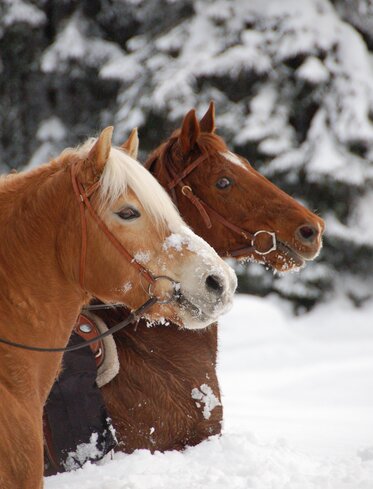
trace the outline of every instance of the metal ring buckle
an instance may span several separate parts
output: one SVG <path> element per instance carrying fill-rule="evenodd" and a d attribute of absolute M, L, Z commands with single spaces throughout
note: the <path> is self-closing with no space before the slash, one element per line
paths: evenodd
<path fill-rule="evenodd" d="M 155 283 L 159 280 L 163 279 L 168 281 L 171 283 L 173 292 L 175 292 L 179 283 L 167 276 L 158 276 L 154 277 L 154 282 L 149 284 L 147 292 L 150 298 L 154 298 L 156 299 L 158 304 L 167 304 L 173 301 L 174 298 L 174 294 L 170 295 L 171 296 L 167 299 L 162 300 L 154 294 L 153 288 Z"/>
<path fill-rule="evenodd" d="M 261 255 L 266 255 L 273 251 L 277 250 L 277 245 L 276 236 L 275 232 L 271 232 L 266 230 L 260 230 L 256 232 L 255 232 L 251 241 L 251 245 L 254 249 L 256 254 Z M 259 235 L 264 233 L 269 235 L 272 239 L 272 246 L 266 251 L 262 252 L 256 249 L 255 244 L 255 238 Z"/>
<path fill-rule="evenodd" d="M 191 192 L 192 193 L 193 193 L 192 188 L 190 186 L 186 185 L 184 185 L 181 190 L 182 194 L 185 196 L 186 196 L 186 192 L 187 190 Z"/>

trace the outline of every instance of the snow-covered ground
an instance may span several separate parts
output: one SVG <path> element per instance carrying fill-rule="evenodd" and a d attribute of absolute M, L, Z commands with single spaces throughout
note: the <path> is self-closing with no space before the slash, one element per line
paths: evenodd
<path fill-rule="evenodd" d="M 272 299 L 237 296 L 232 311 L 221 320 L 219 368 L 225 413 L 224 434 L 185 451 L 151 455 L 145 451 L 138 451 L 131 455 L 117 454 L 114 459 L 101 466 L 88 465 L 78 471 L 46 479 L 46 489 L 295 489 L 373 489 L 373 303 L 360 310 L 353 309 L 345 302 L 339 301 L 320 306 L 306 316 L 294 318 L 284 310 L 284 306 Z"/>

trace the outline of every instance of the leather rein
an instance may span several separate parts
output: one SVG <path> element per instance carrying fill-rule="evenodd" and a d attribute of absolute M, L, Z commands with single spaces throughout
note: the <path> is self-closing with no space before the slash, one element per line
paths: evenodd
<path fill-rule="evenodd" d="M 85 269 L 88 239 L 87 234 L 87 219 L 85 209 L 87 209 L 90 215 L 107 237 L 112 244 L 127 261 L 140 272 L 140 277 L 144 277 L 149 283 L 148 289 L 145 292 L 150 296 L 148 300 L 134 311 L 124 320 L 112 327 L 107 331 L 90 339 L 86 340 L 83 344 L 72 345 L 65 347 L 59 347 L 51 348 L 28 345 L 1 338 L 0 343 L 10 346 L 31 351 L 55 353 L 73 351 L 86 347 L 120 330 L 140 317 L 151 307 L 155 304 L 165 304 L 170 302 L 174 299 L 174 295 L 165 298 L 157 295 L 155 289 L 157 281 L 161 280 L 169 282 L 174 292 L 177 288 L 177 282 L 167 276 L 154 276 L 150 271 L 137 261 L 111 232 L 92 205 L 89 199 L 98 188 L 101 182 L 97 181 L 86 190 L 77 177 L 78 170 L 77 165 L 71 165 L 71 178 L 73 190 L 79 204 L 81 227 L 81 250 L 79 266 L 79 283 L 83 290 L 85 290 L 84 283 Z M 109 305 L 98 306 L 100 308 L 114 307 L 118 305 L 123 306 L 123 304 L 113 304 Z M 98 307 L 89 305 L 84 308 L 86 310 L 95 309 Z"/>
<path fill-rule="evenodd" d="M 168 158 L 166 169 L 171 177 L 171 180 L 166 184 L 169 190 L 176 206 L 178 207 L 175 188 L 179 187 L 182 193 L 196 208 L 200 214 L 203 221 L 207 228 L 211 229 L 212 225 L 211 216 L 225 227 L 247 240 L 251 244 L 231 250 L 219 251 L 220 256 L 236 257 L 247 253 L 254 252 L 259 255 L 264 256 L 277 249 L 281 245 L 277 241 L 275 232 L 264 230 L 259 230 L 253 233 L 231 222 L 210 206 L 200 197 L 193 190 L 191 184 L 184 179 L 189 175 L 204 161 L 210 157 L 206 152 L 194 161 L 190 163 L 178 174 L 172 162 Z M 259 235 L 268 235 L 272 241 L 267 249 L 261 250 L 257 248 L 256 240 Z"/>

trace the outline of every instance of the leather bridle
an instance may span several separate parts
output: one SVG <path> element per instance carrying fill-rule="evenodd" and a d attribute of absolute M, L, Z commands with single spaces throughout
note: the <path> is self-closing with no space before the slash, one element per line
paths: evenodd
<path fill-rule="evenodd" d="M 234 257 L 243 255 L 254 252 L 258 255 L 264 256 L 278 249 L 278 245 L 275 232 L 264 230 L 259 230 L 253 233 L 231 222 L 206 203 L 201 197 L 197 196 L 191 185 L 184 179 L 189 175 L 203 162 L 210 157 L 206 152 L 202 152 L 201 156 L 187 165 L 179 174 L 170 159 L 167 160 L 166 170 L 171 177 L 167 185 L 176 206 L 178 206 L 177 198 L 175 188 L 179 187 L 181 192 L 196 208 L 200 214 L 203 221 L 207 228 L 211 229 L 212 225 L 211 216 L 222 225 L 251 243 L 248 245 L 230 250 L 220 250 L 218 251 L 221 256 L 229 256 Z M 267 250 L 258 249 L 256 241 L 258 236 L 267 234 L 271 238 L 271 243 Z"/>
<path fill-rule="evenodd" d="M 111 328 L 111 329 L 80 344 L 63 347 L 41 347 L 15 342 L 4 338 L 0 338 L 0 343 L 10 346 L 31 351 L 52 353 L 74 351 L 88 346 L 120 330 L 140 317 L 151 307 L 155 304 L 165 304 L 171 302 L 175 297 L 175 293 L 179 284 L 168 276 L 155 276 L 146 268 L 136 260 L 110 231 L 104 222 L 100 217 L 92 205 L 89 199 L 95 191 L 99 188 L 100 182 L 98 181 L 93 184 L 86 190 L 77 177 L 79 168 L 76 164 L 71 166 L 71 179 L 74 192 L 79 204 L 81 227 L 81 250 L 79 268 L 79 281 L 81 286 L 85 291 L 84 280 L 88 238 L 87 235 L 87 220 L 85 211 L 85 207 L 91 216 L 113 245 L 128 262 L 140 272 L 140 281 L 143 276 L 149 283 L 147 291 L 144 289 L 149 297 L 147 301 L 130 314 L 127 318 Z M 159 280 L 168 281 L 174 294 L 159 296 L 156 291 L 156 285 Z M 87 305 L 85 309 L 88 310 L 95 307 Z M 104 305 L 99 308 L 107 307 Z"/>

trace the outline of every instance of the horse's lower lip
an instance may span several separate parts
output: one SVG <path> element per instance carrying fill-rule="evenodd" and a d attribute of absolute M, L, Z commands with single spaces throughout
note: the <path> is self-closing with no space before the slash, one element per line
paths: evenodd
<path fill-rule="evenodd" d="M 180 292 L 177 296 L 176 298 L 176 302 L 187 309 L 191 313 L 194 318 L 199 320 L 201 321 L 205 321 L 209 318 L 208 317 L 199 307 L 195 305 L 189 300 Z"/>
<path fill-rule="evenodd" d="M 277 245 L 277 251 L 289 258 L 293 261 L 296 266 L 300 267 L 304 265 L 306 259 L 300 255 L 298 251 L 286 244 L 278 240 Z"/>
<path fill-rule="evenodd" d="M 261 259 L 260 262 L 262 263 L 266 263 L 271 266 L 271 261 L 267 259 L 267 256 L 273 256 L 276 252 L 282 256 L 282 257 L 287 258 L 292 261 L 292 264 L 298 267 L 303 266 L 307 258 L 301 256 L 300 253 L 295 250 L 287 244 L 278 240 L 277 239 L 276 245 L 276 249 L 270 252 L 261 254 L 259 255 Z M 238 258 L 244 260 L 248 258 L 250 254 L 248 256 L 242 255 L 244 256 Z"/>

